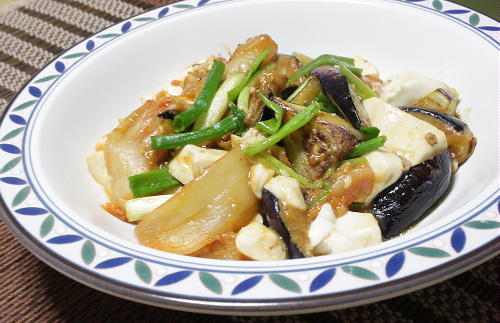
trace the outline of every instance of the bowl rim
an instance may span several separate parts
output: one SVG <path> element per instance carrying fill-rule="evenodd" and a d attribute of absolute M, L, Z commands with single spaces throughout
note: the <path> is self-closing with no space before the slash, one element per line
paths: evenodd
<path fill-rule="evenodd" d="M 448 263 L 414 275 L 380 285 L 370 287 L 333 295 L 308 297 L 300 300 L 300 304 L 295 298 L 278 300 L 279 304 L 275 306 L 276 300 L 261 301 L 249 300 L 240 300 L 236 302 L 229 300 L 213 301 L 202 298 L 179 296 L 170 296 L 160 292 L 152 292 L 119 282 L 113 281 L 75 265 L 60 255 L 46 248 L 25 229 L 9 217 L 3 217 L 5 222 L 14 235 L 29 251 L 46 264 L 62 274 L 89 287 L 114 296 L 144 304 L 178 310 L 186 310 L 198 313 L 225 315 L 271 315 L 302 314 L 333 310 L 376 302 L 403 295 L 430 286 L 458 275 L 500 254 L 500 237 L 484 245 L 474 252 L 455 259 Z M 2 198 L 0 202 L 0 209 L 4 212 L 9 212 Z M 360 293 L 367 297 L 359 298 Z M 235 309 L 236 304 L 239 308 Z"/>
<path fill-rule="evenodd" d="M 364 304 L 385 299 L 406 293 L 428 286 L 463 272 L 491 258 L 500 253 L 500 241 L 499 237 L 471 252 L 459 256 L 446 263 L 422 272 L 373 286 L 329 295 L 301 297 L 299 305 L 296 298 L 287 298 L 263 300 L 226 300 L 222 299 L 212 300 L 205 297 L 198 298 L 175 295 L 170 295 L 162 291 L 157 292 L 112 280 L 73 263 L 62 255 L 51 250 L 18 222 L 5 203 L 4 196 L 0 196 L 0 214 L 9 228 L 25 247 L 48 265 L 75 280 L 88 286 L 113 295 L 147 304 L 197 312 L 220 314 L 264 315 L 275 314 L 306 313 Z M 7 106 L 0 120 L 2 126 L 17 99 L 21 95 L 40 73 L 59 60 L 64 54 L 107 30 L 152 12 L 158 12 L 179 4 L 195 3 L 189 0 L 153 9 L 129 18 L 95 33 L 58 55 L 29 80 Z M 379 1 L 408 4 L 422 6 L 414 0 L 379 0 Z M 498 48 L 498 41 L 482 30 L 471 26 L 489 39 L 484 38 Z M 491 199 L 491 195 L 488 199 L 488 208 L 498 202 L 498 197 Z M 215 0 L 214 4 L 222 4 L 237 1 L 233 0 Z M 201 0 L 198 5 L 207 5 L 207 1 Z M 235 304 L 241 305 L 241 309 L 234 309 Z M 481 202 L 474 207 L 478 207 L 485 202 Z M 466 22 L 451 16 L 462 23 Z M 361 292 L 365 297 L 359 298 Z M 474 12 L 481 17 L 485 16 Z"/>

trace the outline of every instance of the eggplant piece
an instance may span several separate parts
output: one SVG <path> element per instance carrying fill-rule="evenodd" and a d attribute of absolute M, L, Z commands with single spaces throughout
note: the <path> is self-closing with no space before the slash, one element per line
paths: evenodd
<path fill-rule="evenodd" d="M 477 139 L 476 139 L 466 123 L 455 117 L 445 113 L 418 107 L 403 107 L 400 109 L 420 119 L 429 123 L 445 133 L 448 144 L 448 148 L 453 158 L 459 165 L 464 163 L 469 158 L 473 152 L 477 143 Z"/>
<path fill-rule="evenodd" d="M 288 157 L 295 171 L 312 181 L 321 180 L 329 169 L 336 166 L 356 145 L 358 141 L 356 137 L 345 128 L 336 124 L 323 119 L 313 119 L 311 124 L 300 130 L 295 132 L 285 139 L 285 145 Z"/>
<path fill-rule="evenodd" d="M 267 97 L 272 96 L 280 96 L 285 89 L 287 80 L 301 69 L 300 62 L 293 56 L 281 54 L 278 54 L 275 62 L 272 68 L 267 67 L 267 69 L 256 75 L 251 84 L 252 89 L 250 95 L 248 110 L 246 114 L 245 124 L 249 127 L 253 126 L 257 122 L 262 119 L 265 105 L 263 103 L 260 98 L 259 93 L 261 93 Z"/>
<path fill-rule="evenodd" d="M 311 103 L 321 91 L 321 85 L 316 77 L 310 77 L 300 86 L 296 93 L 294 92 L 287 100 L 294 104 L 303 105 L 307 105 Z"/>
<path fill-rule="evenodd" d="M 170 120 L 174 118 L 174 117 L 182 112 L 186 111 L 189 105 L 189 104 L 184 101 L 177 98 L 171 97 L 167 97 L 158 101 L 158 105 L 160 108 L 160 106 L 165 110 L 163 111 L 157 115 L 160 118 Z"/>
<path fill-rule="evenodd" d="M 451 155 L 449 151 L 445 151 L 430 159 L 413 167 L 396 182 L 377 195 L 373 202 L 372 213 L 378 221 L 383 237 L 388 239 L 399 234 L 421 218 L 446 192 L 450 183 L 452 163 L 451 162 Z"/>
<path fill-rule="evenodd" d="M 318 78 L 323 91 L 338 107 L 342 115 L 357 129 L 370 125 L 369 119 L 360 100 L 353 87 L 348 82 L 345 76 L 341 74 L 338 68 L 324 65 L 316 68 L 311 73 Z"/>
<path fill-rule="evenodd" d="M 450 115 L 424 108 L 415 106 L 405 106 L 400 109 L 411 114 L 419 118 L 419 114 L 431 117 L 436 119 L 445 125 L 445 126 L 452 127 L 455 131 L 462 132 L 468 128 L 467 124 L 461 120 L 457 118 Z"/>
<path fill-rule="evenodd" d="M 289 259 L 293 259 L 304 258 L 304 255 L 292 239 L 289 231 L 280 215 L 279 201 L 277 197 L 267 190 L 263 188 L 262 193 L 262 200 L 264 208 L 266 212 L 266 217 L 264 217 L 264 224 L 269 227 L 273 229 L 280 235 L 287 247 L 287 253 Z"/>
<path fill-rule="evenodd" d="M 334 166 L 343 159 L 345 155 L 355 147 L 358 142 L 363 138 L 360 132 L 353 128 L 351 124 L 337 115 L 331 113 L 319 112 L 308 124 L 291 134 L 284 140 L 288 157 L 292 165 L 293 169 L 303 176 L 312 181 L 323 178 L 327 170 Z M 304 106 L 295 105 L 284 101 L 278 98 L 272 98 L 274 102 L 285 110 L 284 119 L 286 123 L 301 110 Z"/>
<path fill-rule="evenodd" d="M 456 109 L 459 102 L 458 95 L 453 89 L 451 92 L 455 92 L 455 94 L 450 93 L 450 91 L 443 88 L 439 88 L 428 94 L 414 105 L 420 107 L 444 113 L 454 116 L 456 113 Z"/>
<path fill-rule="evenodd" d="M 160 112 L 157 116 L 160 118 L 166 119 L 169 120 L 173 120 L 176 115 L 180 114 L 180 112 L 175 111 L 177 110 L 170 109 L 168 110 L 166 110 L 161 113 Z"/>

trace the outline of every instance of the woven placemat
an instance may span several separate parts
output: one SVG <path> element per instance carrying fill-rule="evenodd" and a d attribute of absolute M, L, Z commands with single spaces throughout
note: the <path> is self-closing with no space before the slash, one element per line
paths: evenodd
<path fill-rule="evenodd" d="M 306 322 L 340 321 L 351 322 L 367 321 L 382 322 L 428 322 L 433 321 L 500 322 L 498 269 L 500 264 L 500 256 L 454 278 L 426 289 L 385 301 L 348 309 L 306 315 L 274 317 L 258 317 L 216 316 L 188 313 L 152 307 L 131 302 L 105 294 L 84 286 L 66 277 L 47 266 L 23 248 L 6 227 L 0 220 L 0 322 L 105 322 L 109 321 L 158 322 Z M 21 0 L 15 9 L 10 2 L 10 10 L 0 14 L 0 112 L 4 111 L 8 103 L 25 82 L 56 55 L 87 36 L 105 27 L 156 6 L 172 3 L 177 1 L 147 0 L 37 0 L 31 1 Z"/>

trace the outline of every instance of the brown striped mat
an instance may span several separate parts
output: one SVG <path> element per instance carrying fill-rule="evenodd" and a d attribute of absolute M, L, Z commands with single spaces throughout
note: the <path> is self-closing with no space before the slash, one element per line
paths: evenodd
<path fill-rule="evenodd" d="M 500 257 L 447 281 L 413 293 L 381 302 L 354 308 L 299 316 L 265 317 L 210 316 L 156 308 L 127 301 L 90 289 L 58 273 L 40 261 L 21 246 L 1 221 L 0 224 L 0 322 L 120 322 L 124 321 L 143 322 L 311 322 L 343 321 L 348 322 L 370 321 L 379 322 L 500 322 L 498 268 Z M 8 103 L 29 78 L 59 53 L 89 35 L 105 27 L 156 6 L 171 3 L 176 1 L 148 0 L 40 0 L 35 1 L 7 0 L 8 4 L 1 6 L 6 0 L 0 0 L 0 113 L 4 110 Z"/>

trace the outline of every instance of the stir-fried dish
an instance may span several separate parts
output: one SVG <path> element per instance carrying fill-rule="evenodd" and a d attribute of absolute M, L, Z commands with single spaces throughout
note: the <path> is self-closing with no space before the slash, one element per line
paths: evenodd
<path fill-rule="evenodd" d="M 420 220 L 448 189 L 452 174 L 472 155 L 476 140 L 469 128 L 457 115 L 458 92 L 446 84 L 414 72 L 403 72 L 387 80 L 382 80 L 376 67 L 361 57 L 347 57 L 325 54 L 313 59 L 301 54 L 280 54 L 276 43 L 267 35 L 258 35 L 239 45 L 229 58 L 211 57 L 203 63 L 192 65 L 183 79 L 171 81 L 172 89 L 162 91 L 118 123 L 117 127 L 104 137 L 87 160 L 90 172 L 110 198 L 102 207 L 118 218 L 136 225 L 135 231 L 138 241 L 143 245 L 178 254 L 231 260 L 279 260 L 339 253 L 369 246 L 399 235 Z"/>

